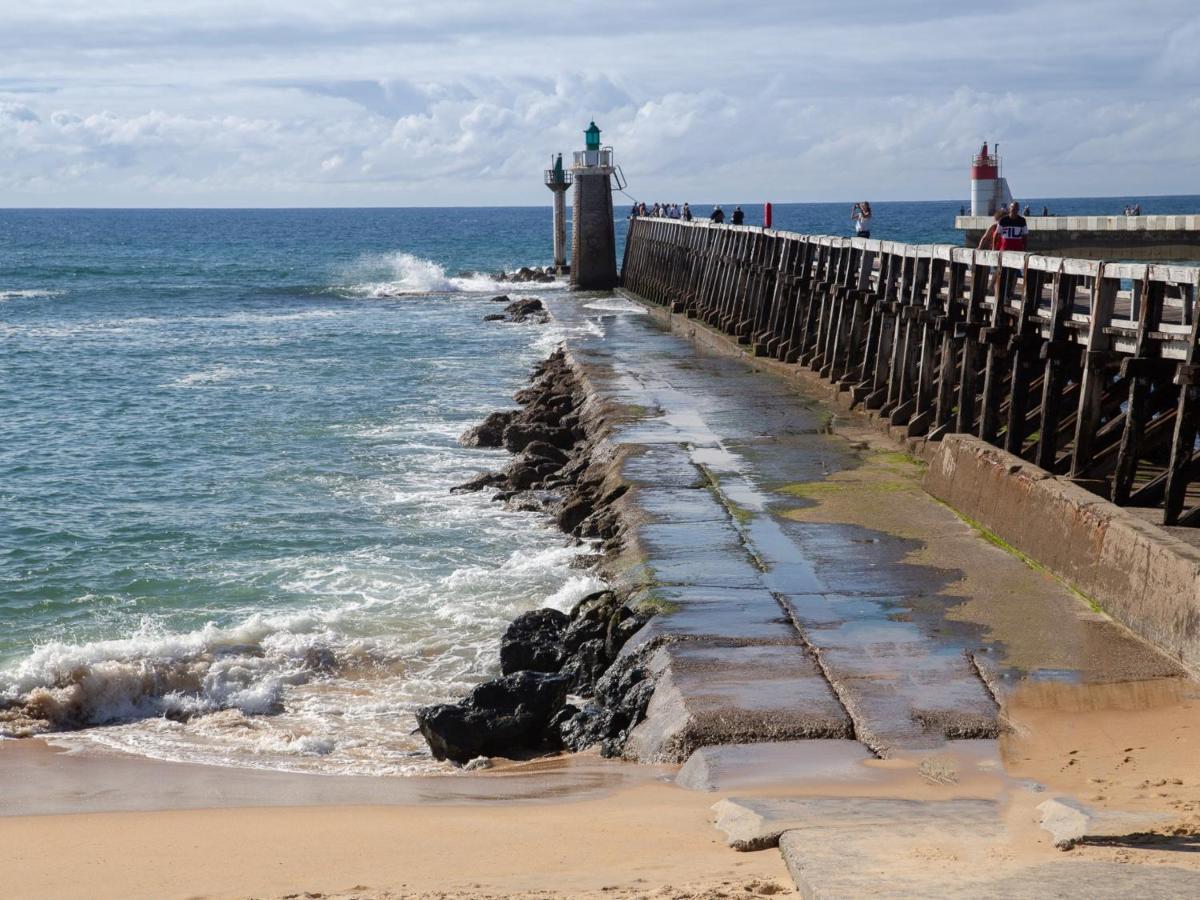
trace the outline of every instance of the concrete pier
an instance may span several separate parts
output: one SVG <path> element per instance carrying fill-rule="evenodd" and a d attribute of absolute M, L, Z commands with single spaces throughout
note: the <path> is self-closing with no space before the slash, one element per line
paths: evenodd
<path fill-rule="evenodd" d="M 618 283 L 611 177 L 614 171 L 612 148 L 600 146 L 600 130 L 593 122 L 585 133 L 587 141 L 586 150 L 575 152 L 572 172 L 574 191 L 571 285 L 584 290 L 612 290 Z"/>
<path fill-rule="evenodd" d="M 1087 259 L 1120 259 L 1150 261 L 1200 261 L 1200 215 L 1162 215 L 1128 216 L 1026 216 L 1029 229 L 1028 251 Z M 955 228 L 963 232 L 963 244 L 973 249 L 992 222 L 991 216 L 960 216 L 955 218 Z"/>
<path fill-rule="evenodd" d="M 839 405 L 868 412 L 879 425 L 938 463 L 930 487 L 967 516 L 1046 564 L 1115 617 L 1194 671 L 1200 671 L 1200 602 L 1192 544 L 1200 518 L 1200 392 L 1195 371 L 1200 364 L 1200 268 L 1067 260 L 1044 256 L 801 235 L 745 228 L 640 220 L 632 223 L 624 282 L 626 288 L 683 318 L 733 338 L 748 355 L 825 385 Z M 952 434 L 971 435 L 1008 459 L 980 469 L 974 483 L 966 477 L 966 462 L 983 456 L 937 449 Z M 1079 494 L 1068 503 L 1050 502 L 1064 492 L 1042 490 L 1053 478 Z M 1065 528 L 1065 538 L 1030 526 L 1042 514 Z"/>
<path fill-rule="evenodd" d="M 1174 821 L 1160 793 L 1137 815 L 1099 813 L 1017 772 L 1029 737 L 1020 704 L 1038 701 L 1055 722 L 1089 716 L 1109 702 L 1124 712 L 1133 697 L 1162 697 L 1153 720 L 1192 727 L 1188 683 L 1180 667 L 1112 621 L 1098 615 L 1061 584 L 990 541 L 922 489 L 923 465 L 901 453 L 858 412 L 832 422 L 817 379 L 800 382 L 794 365 L 750 354 L 734 335 L 660 303 L 610 304 L 602 312 L 555 298 L 549 308 L 571 335 L 566 343 L 595 403 L 622 413 L 608 438 L 620 463 L 631 522 L 616 577 L 657 614 L 620 652 L 649 669 L 656 682 L 646 715 L 624 744 L 627 759 L 684 763 L 677 784 L 714 793 L 716 824 L 736 851 L 779 847 L 802 896 L 1043 896 L 1049 883 L 1060 897 L 1176 896 L 1195 880 L 1195 872 L 1158 855 L 1155 866 L 1113 865 L 1047 848 L 1062 836 L 1036 818 L 1043 804 L 1068 809 L 1077 835 L 1110 841 Z M 1100 748 L 1076 737 L 1048 740 L 1064 773 L 1088 764 Z M 741 287 L 725 312 L 735 325 L 745 319 L 745 298 L 760 296 L 749 273 L 719 279 Z M 1151 743 L 1139 718 L 1137 738 L 1116 736 L 1125 768 Z M 1134 770 L 1126 778 L 1134 785 L 1148 777 Z"/>

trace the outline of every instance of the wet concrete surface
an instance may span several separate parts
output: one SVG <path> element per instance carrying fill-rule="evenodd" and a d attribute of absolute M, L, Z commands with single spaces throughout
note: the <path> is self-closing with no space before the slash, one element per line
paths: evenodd
<path fill-rule="evenodd" d="M 895 774 L 866 765 L 931 766 L 935 782 L 941 757 L 965 757 L 1003 773 L 1006 697 L 1032 683 L 1106 684 L 1115 681 L 1176 681 L 1184 675 L 1176 664 L 1089 608 L 1059 583 L 991 543 L 922 491 L 915 462 L 842 424 L 831 434 L 831 415 L 785 379 L 761 373 L 745 361 L 714 353 L 663 329 L 653 316 L 604 315 L 600 328 L 580 326 L 588 311 L 557 299 L 551 309 L 572 335 L 567 346 L 605 398 L 643 412 L 613 437 L 634 448 L 623 465 L 634 502 L 647 519 L 636 536 L 660 614 L 627 647 L 626 653 L 653 649 L 653 667 L 661 676 L 648 716 L 629 741 L 631 758 L 681 761 L 690 752 L 683 782 L 694 788 L 785 783 L 781 791 L 845 780 L 832 772 L 853 773 L 859 789 L 896 796 Z M 802 857 L 812 834 L 783 834 L 789 863 L 802 888 L 801 868 L 833 897 L 884 889 L 878 873 L 893 863 L 873 852 L 904 817 L 862 796 L 829 800 L 846 822 L 826 811 L 812 817 L 825 850 Z M 982 860 L 997 852 L 1003 808 L 1044 789 L 1033 781 L 1001 778 L 989 787 L 988 801 L 970 807 L 972 822 L 965 825 L 930 803 L 913 801 L 934 844 L 969 826 L 983 842 Z M 836 855 L 842 834 L 869 876 L 838 894 Z M 1025 863 L 1005 873 L 1017 895 L 1031 887 Z M 909 885 L 943 887 L 950 883 L 917 873 Z M 977 871 L 947 876 L 980 887 Z M 1060 870 L 1042 860 L 1047 879 L 1062 879 Z M 1108 871 L 1095 862 L 1096 879 Z"/>
<path fill-rule="evenodd" d="M 611 316 L 604 321 L 602 338 L 589 329 L 569 345 L 606 398 L 646 413 L 618 433 L 617 441 L 645 448 L 627 461 L 623 475 L 634 485 L 634 499 L 651 520 L 637 530 L 646 571 L 664 593 L 670 610 L 649 628 L 653 637 L 749 644 L 785 640 L 787 620 L 799 641 L 788 651 L 815 664 L 853 724 L 854 735 L 881 756 L 905 748 L 935 746 L 946 738 L 992 736 L 998 730 L 997 707 L 969 657 L 983 645 L 980 628 L 946 620 L 943 614 L 952 601 L 930 602 L 955 576 L 933 568 L 897 565 L 918 543 L 854 526 L 798 523 L 781 514 L 799 501 L 777 489 L 788 484 L 814 482 L 858 464 L 850 444 L 828 433 L 829 416 L 786 385 L 762 377 L 740 363 L 697 353 L 692 346 L 651 326 L 641 317 Z M 569 324 L 581 311 L 564 303 L 554 314 Z M 766 691 L 768 679 L 747 670 L 742 676 Z M 658 741 L 634 742 L 635 747 L 658 746 Z"/>

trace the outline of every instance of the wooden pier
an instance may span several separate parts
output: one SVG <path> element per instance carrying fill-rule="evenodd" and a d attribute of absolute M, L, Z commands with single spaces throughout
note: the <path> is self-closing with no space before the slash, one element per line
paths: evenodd
<path fill-rule="evenodd" d="M 630 225 L 623 266 L 623 287 L 647 300 L 719 328 L 760 354 L 812 369 L 867 410 L 912 437 L 936 441 L 953 432 L 972 434 L 1123 506 L 1159 508 L 1163 525 L 1200 525 L 1200 337 L 1196 307 L 1200 267 L 1122 263 L 822 236 L 660 219 L 634 219 Z"/>

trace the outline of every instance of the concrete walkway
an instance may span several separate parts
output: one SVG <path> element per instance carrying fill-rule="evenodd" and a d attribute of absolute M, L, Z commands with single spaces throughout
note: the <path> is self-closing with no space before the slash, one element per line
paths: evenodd
<path fill-rule="evenodd" d="M 573 300 L 555 300 L 551 311 L 569 335 L 568 346 L 604 399 L 630 409 L 632 421 L 616 436 L 630 451 L 623 471 L 645 522 L 637 531 L 640 555 L 625 579 L 652 584 L 649 597 L 661 611 L 624 652 L 647 652 L 660 679 L 646 717 L 628 742 L 627 754 L 642 761 L 682 763 L 679 782 L 694 789 L 757 791 L 756 803 L 833 790 L 837 795 L 805 810 L 805 828 L 818 828 L 819 841 L 793 823 L 743 844 L 781 846 L 800 887 L 813 896 L 855 896 L 878 891 L 878 835 L 919 810 L 924 835 L 970 830 L 985 843 L 1006 830 L 1004 818 L 1013 807 L 998 748 L 1008 693 L 1031 682 L 1179 681 L 1183 675 L 1174 664 L 1086 605 L 1055 581 L 989 541 L 920 490 L 921 466 L 851 422 L 832 427 L 830 413 L 798 392 L 796 385 L 668 333 L 655 313 L 615 312 L 621 301 L 604 301 L 605 312 Z M 946 801 L 903 800 L 909 807 L 878 805 L 898 790 L 871 760 L 887 760 L 924 784 L 936 784 L 944 769 L 957 787 Z M 1033 869 L 1009 866 L 1007 896 L 1023 896 Z M 896 895 L 943 895 L 917 871 Z M 1036 878 L 1052 884 L 1067 861 L 1041 862 Z M 996 775 L 961 797 L 966 772 Z M 1175 888 L 1171 873 L 1160 869 L 1155 877 Z M 1113 873 L 1096 869 L 1095 878 L 1110 882 Z"/>

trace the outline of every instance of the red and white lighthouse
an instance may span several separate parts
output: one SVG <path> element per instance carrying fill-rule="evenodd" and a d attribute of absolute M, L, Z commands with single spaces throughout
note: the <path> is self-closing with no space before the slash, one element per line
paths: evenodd
<path fill-rule="evenodd" d="M 991 216 L 997 209 L 1011 202 L 1011 195 L 1005 178 L 1000 175 L 1000 158 L 997 152 L 989 152 L 988 142 L 984 141 L 980 152 L 973 157 L 971 169 L 971 216 Z"/>

